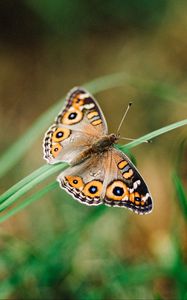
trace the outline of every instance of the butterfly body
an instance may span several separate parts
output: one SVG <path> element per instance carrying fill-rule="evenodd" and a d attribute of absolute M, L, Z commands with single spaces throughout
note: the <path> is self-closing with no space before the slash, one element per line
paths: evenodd
<path fill-rule="evenodd" d="M 94 152 L 96 153 L 100 153 L 106 150 L 110 147 L 114 145 L 113 144 L 117 142 L 118 138 L 117 135 L 113 134 L 108 135 L 104 136 L 97 141 L 92 145 L 92 150 L 93 154 Z"/>
<path fill-rule="evenodd" d="M 117 142 L 118 138 L 117 135 L 113 134 L 112 134 L 101 137 L 98 141 L 97 141 L 94 143 L 87 149 L 81 153 L 71 162 L 71 166 L 74 166 L 81 163 L 95 154 L 102 154 L 103 152 L 108 150 L 113 144 Z"/>
<path fill-rule="evenodd" d="M 77 200 L 84 204 L 91 205 L 99 205 L 103 203 L 110 206 L 122 207 L 126 207 L 139 214 L 144 214 L 149 213 L 152 209 L 152 200 L 147 187 L 143 179 L 135 167 L 125 154 L 113 146 L 119 139 L 118 135 L 112 134 L 108 134 L 107 124 L 100 108 L 95 99 L 87 91 L 82 88 L 74 88 L 68 95 L 65 107 L 56 119 L 55 124 L 50 127 L 45 136 L 44 141 L 44 157 L 48 163 L 54 164 L 63 161 L 68 162 L 71 167 L 60 174 L 57 179 L 61 187 L 73 196 Z"/>

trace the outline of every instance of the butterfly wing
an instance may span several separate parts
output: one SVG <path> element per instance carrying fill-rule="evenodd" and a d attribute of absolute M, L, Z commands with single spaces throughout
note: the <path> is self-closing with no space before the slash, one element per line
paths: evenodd
<path fill-rule="evenodd" d="M 152 208 L 152 200 L 147 187 L 143 179 L 134 166 L 124 153 L 113 148 L 111 148 L 103 153 L 94 155 L 89 159 L 80 165 L 75 166 L 66 170 L 59 175 L 58 179 L 60 186 L 73 196 L 77 200 L 88 205 L 98 205 L 103 203 L 109 206 L 120 207 L 125 207 L 139 214 L 145 214 L 151 212 Z"/>
<path fill-rule="evenodd" d="M 60 186 L 73 196 L 77 200 L 84 204 L 89 205 L 98 205 L 103 203 L 103 189 L 105 178 L 106 172 L 106 168 L 109 161 L 109 152 L 104 152 L 106 153 L 92 155 L 91 157 L 79 165 L 74 166 L 64 171 L 59 175 L 57 179 L 59 182 Z"/>
<path fill-rule="evenodd" d="M 99 105 L 92 95 L 87 91 L 81 87 L 75 87 L 67 95 L 65 108 L 62 111 L 58 116 L 56 122 L 58 124 L 62 124 L 67 126 L 70 125 L 72 129 L 74 128 L 79 130 L 83 132 L 88 131 L 91 135 L 91 132 L 100 136 L 107 134 L 108 132 L 107 124 L 105 118 Z"/>
<path fill-rule="evenodd" d="M 120 207 L 125 207 L 139 214 L 146 214 L 151 212 L 153 205 L 151 196 L 147 186 L 144 180 L 136 168 L 128 158 L 122 151 L 112 148 L 110 170 L 108 177 L 106 173 L 107 185 L 105 193 L 104 202 L 106 205 Z"/>
<path fill-rule="evenodd" d="M 43 145 L 44 153 L 44 157 L 47 161 L 47 162 L 52 164 L 64 161 L 71 163 L 72 159 L 76 157 L 80 153 L 90 147 L 93 142 L 108 132 L 106 121 L 102 112 L 98 104 L 91 94 L 84 89 L 79 87 L 75 87 L 77 88 L 72 89 L 67 96 L 65 106 L 56 119 L 55 124 L 52 125 L 46 133 L 44 139 Z"/>

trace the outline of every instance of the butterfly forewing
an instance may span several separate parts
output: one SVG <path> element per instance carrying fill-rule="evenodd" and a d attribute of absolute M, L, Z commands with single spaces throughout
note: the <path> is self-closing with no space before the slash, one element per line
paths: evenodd
<path fill-rule="evenodd" d="M 67 126 L 69 125 L 85 133 L 86 130 L 90 130 L 90 134 L 101 136 L 108 133 L 107 124 L 104 116 L 100 107 L 97 102 L 94 98 L 89 92 L 84 89 L 80 87 L 75 87 L 68 93 L 66 101 L 66 106 L 58 116 L 56 120 L 56 124 L 62 124 Z"/>
<path fill-rule="evenodd" d="M 100 137 L 108 132 L 106 121 L 100 108 L 93 96 L 86 91 L 82 88 L 73 88 L 67 96 L 65 106 L 56 119 L 55 123 L 50 127 L 45 136 L 43 144 L 44 152 L 44 157 L 47 161 L 47 162 L 52 164 L 64 161 L 71 163 L 72 158 L 74 158 L 83 151 L 90 147 L 94 141 Z"/>

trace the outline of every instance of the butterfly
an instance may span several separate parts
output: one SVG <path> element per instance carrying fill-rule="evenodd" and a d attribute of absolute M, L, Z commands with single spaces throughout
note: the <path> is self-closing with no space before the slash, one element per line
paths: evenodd
<path fill-rule="evenodd" d="M 70 167 L 61 173 L 57 178 L 61 188 L 64 189 L 76 199 L 82 203 L 90 206 L 103 204 L 116 207 L 125 207 L 139 214 L 146 214 L 151 212 L 152 208 L 152 198 L 144 180 L 130 160 L 124 153 L 116 148 L 115 145 L 119 138 L 117 134 L 108 134 L 108 130 L 106 121 L 101 109 L 92 95 L 82 87 L 75 87 L 67 95 L 65 106 L 56 118 L 55 122 L 48 130 L 45 135 L 43 143 L 44 155 L 44 159 L 50 164 L 55 164 L 63 161 L 68 163 Z"/>

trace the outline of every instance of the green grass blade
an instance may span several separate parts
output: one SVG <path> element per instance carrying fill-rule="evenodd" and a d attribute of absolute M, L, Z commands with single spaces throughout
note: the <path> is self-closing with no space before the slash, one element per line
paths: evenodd
<path fill-rule="evenodd" d="M 42 197 L 46 194 L 54 189 L 58 186 L 58 182 L 56 181 L 55 181 L 46 186 L 42 189 L 36 192 L 36 193 L 25 199 L 23 200 L 25 201 L 9 210 L 8 211 L 5 215 L 1 216 L 0 217 L 0 223 L 5 221 L 6 220 L 10 217 L 17 213 L 32 203 Z"/>
<path fill-rule="evenodd" d="M 24 187 L 25 185 L 30 184 L 35 179 L 39 177 L 43 174 L 46 173 L 47 177 L 49 175 L 49 171 L 51 175 L 56 172 L 60 170 L 65 167 L 66 163 L 62 163 L 55 166 L 55 168 L 51 165 L 44 165 L 25 177 L 17 183 L 10 188 L 0 196 L 0 204 L 2 203 L 8 198 Z"/>
<path fill-rule="evenodd" d="M 49 165 L 46 164 L 36 170 L 24 178 L 14 185 L 4 193 L 0 196 L 0 203 L 1 203 L 15 193 L 25 185 L 30 182 L 35 178 L 40 175 L 40 174 L 45 172 L 49 170 Z"/>
<path fill-rule="evenodd" d="M 178 173 L 174 173 L 173 176 L 173 180 L 176 192 L 176 193 L 179 203 L 181 210 L 186 221 L 187 221 L 187 198 L 182 182 L 180 178 L 177 174 Z"/>
<path fill-rule="evenodd" d="M 123 150 L 132 148 L 148 140 L 151 140 L 156 137 L 173 130 L 183 126 L 187 125 L 187 119 L 180 121 L 166 126 L 154 131 L 143 136 L 131 142 L 124 146 L 120 146 L 120 149 Z"/>
<path fill-rule="evenodd" d="M 64 163 L 53 166 L 47 166 L 49 167 L 47 171 L 43 173 L 41 171 L 41 174 L 39 175 L 31 181 L 26 184 L 21 188 L 19 189 L 12 195 L 3 202 L 0 205 L 0 211 L 2 211 L 9 207 L 10 206 L 22 196 L 27 192 L 43 181 L 51 175 L 58 171 L 62 170 L 68 165 Z"/>

